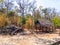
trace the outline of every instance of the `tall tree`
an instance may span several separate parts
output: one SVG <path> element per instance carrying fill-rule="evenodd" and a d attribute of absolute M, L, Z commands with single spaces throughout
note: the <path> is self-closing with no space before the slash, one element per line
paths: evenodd
<path fill-rule="evenodd" d="M 35 10 L 33 13 L 33 17 L 36 19 L 40 19 L 41 18 L 40 11 L 39 10 Z"/>
<path fill-rule="evenodd" d="M 45 8 L 43 9 L 42 9 L 44 16 L 46 19 L 51 19 L 56 15 L 57 15 L 56 9 L 52 8 Z"/>
<path fill-rule="evenodd" d="M 5 13 L 6 11 L 6 9 L 4 7 L 4 0 L 0 0 L 0 11 L 1 13 Z"/>
<path fill-rule="evenodd" d="M 1 5 L 1 9 L 3 9 L 4 0 L 0 0 L 0 5 L 1 3 L 0 7 Z"/>
<path fill-rule="evenodd" d="M 29 0 L 18 0 L 17 3 L 19 6 L 19 11 L 22 16 L 23 16 L 28 13 L 32 11 L 36 8 L 35 6 L 36 0 L 31 1 Z"/>
<path fill-rule="evenodd" d="M 9 12 L 12 8 L 13 6 L 13 1 L 9 0 L 5 0 L 4 2 L 5 4 L 6 10 L 7 16 Z"/>

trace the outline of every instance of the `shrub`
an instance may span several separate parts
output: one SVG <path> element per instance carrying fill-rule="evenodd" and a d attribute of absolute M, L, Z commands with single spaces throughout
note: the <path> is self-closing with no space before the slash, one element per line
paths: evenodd
<path fill-rule="evenodd" d="M 24 17 L 22 17 L 21 20 L 22 25 L 24 25 L 26 22 L 26 18 Z"/>
<path fill-rule="evenodd" d="M 6 25 L 7 24 L 6 19 L 6 15 L 2 14 L 4 15 L 0 15 L 0 28 Z"/>
<path fill-rule="evenodd" d="M 8 15 L 10 17 L 14 16 L 15 12 L 11 11 L 10 11 Z"/>
<path fill-rule="evenodd" d="M 60 27 L 60 17 L 59 16 L 55 16 L 52 20 L 54 21 L 52 22 L 56 25 L 54 26 Z"/>
<path fill-rule="evenodd" d="M 25 28 L 30 29 L 34 26 L 34 21 L 32 17 L 29 17 L 26 21 Z"/>
<path fill-rule="evenodd" d="M 18 26 L 22 25 L 21 24 L 21 17 L 19 16 L 14 16 L 14 21 L 13 22 Z"/>

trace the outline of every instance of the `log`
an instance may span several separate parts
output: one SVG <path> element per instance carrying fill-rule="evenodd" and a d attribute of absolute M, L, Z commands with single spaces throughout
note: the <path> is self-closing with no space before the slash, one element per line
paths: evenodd
<path fill-rule="evenodd" d="M 11 35 L 15 34 L 18 30 L 19 31 L 23 32 L 23 28 L 21 27 L 19 28 L 18 28 L 15 30 L 11 32 Z"/>

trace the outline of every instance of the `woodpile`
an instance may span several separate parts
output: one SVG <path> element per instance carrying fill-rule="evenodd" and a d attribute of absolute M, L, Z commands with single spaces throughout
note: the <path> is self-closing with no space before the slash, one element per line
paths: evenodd
<path fill-rule="evenodd" d="M 2 28 L 0 32 L 3 34 L 8 34 L 12 35 L 20 32 L 24 32 L 24 29 L 22 27 L 18 27 L 14 25 L 9 25 L 11 26 L 6 26 Z"/>

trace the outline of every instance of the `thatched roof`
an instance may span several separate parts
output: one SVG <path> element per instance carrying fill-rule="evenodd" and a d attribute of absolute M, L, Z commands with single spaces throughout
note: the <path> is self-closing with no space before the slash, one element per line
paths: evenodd
<path fill-rule="evenodd" d="M 43 26 L 49 27 L 54 25 L 52 22 L 46 19 L 40 19 L 38 20 L 42 27 Z"/>

